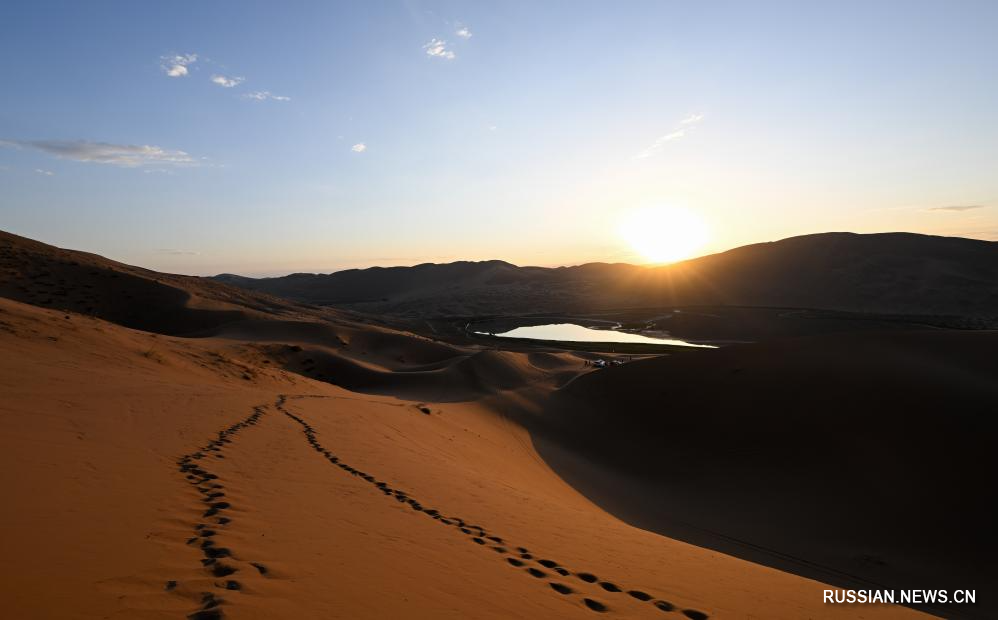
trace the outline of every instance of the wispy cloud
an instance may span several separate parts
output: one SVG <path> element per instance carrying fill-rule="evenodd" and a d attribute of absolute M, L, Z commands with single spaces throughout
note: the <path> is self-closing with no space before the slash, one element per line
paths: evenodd
<path fill-rule="evenodd" d="M 276 95 L 268 91 L 255 91 L 253 92 L 242 94 L 242 98 L 250 100 L 261 101 L 269 100 L 280 101 L 289 101 L 292 99 L 286 96 Z"/>
<path fill-rule="evenodd" d="M 642 159 L 654 156 L 660 152 L 668 142 L 674 141 L 683 138 L 695 129 L 704 117 L 702 114 L 693 114 L 680 121 L 673 130 L 659 137 L 650 145 L 633 157 L 636 159 Z"/>
<path fill-rule="evenodd" d="M 454 33 L 459 37 L 465 39 L 470 39 L 473 35 L 468 27 L 457 23 L 458 28 Z"/>
<path fill-rule="evenodd" d="M 944 206 L 934 207 L 927 209 L 930 211 L 961 212 L 985 208 L 985 205 L 954 205 L 950 206 Z"/>
<path fill-rule="evenodd" d="M 165 248 L 167 249 L 157 249 L 156 252 L 158 254 L 178 256 L 199 256 L 202 254 L 200 252 L 187 250 L 175 249 Z"/>
<path fill-rule="evenodd" d="M 452 60 L 456 57 L 454 52 L 448 49 L 446 41 L 434 38 L 422 47 L 425 50 L 426 54 L 432 57 L 441 58 L 448 60 Z"/>
<path fill-rule="evenodd" d="M 198 55 L 194 53 L 189 54 L 166 56 L 161 57 L 161 67 L 168 77 L 183 77 L 189 74 L 188 67 L 198 61 Z"/>
<path fill-rule="evenodd" d="M 37 168 L 33 170 L 39 174 L 46 176 L 54 176 L 54 171 Z"/>
<path fill-rule="evenodd" d="M 229 77 L 222 75 L 216 74 L 211 76 L 211 82 L 225 88 L 230 88 L 235 87 L 244 82 L 246 78 L 240 77 Z"/>
<path fill-rule="evenodd" d="M 132 168 L 150 165 L 169 166 L 195 166 L 199 163 L 187 153 L 179 150 L 171 150 L 151 145 L 126 145 L 87 141 L 49 140 L 0 140 L 0 146 L 37 150 L 59 158 L 85 162 L 108 164 Z"/>
<path fill-rule="evenodd" d="M 360 153 L 364 152 L 368 149 L 367 148 L 366 144 L 362 143 L 357 143 L 352 146 L 351 149 L 353 152 Z"/>

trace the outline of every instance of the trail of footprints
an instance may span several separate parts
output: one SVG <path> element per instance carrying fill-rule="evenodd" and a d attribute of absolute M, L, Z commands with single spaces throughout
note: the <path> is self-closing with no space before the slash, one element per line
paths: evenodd
<path fill-rule="evenodd" d="M 704 612 L 693 609 L 679 609 L 671 603 L 640 590 L 626 590 L 612 582 L 599 579 L 596 575 L 586 572 L 572 572 L 556 561 L 536 557 L 527 548 L 511 546 L 504 538 L 493 535 L 482 526 L 471 524 L 459 517 L 442 515 L 439 510 L 425 506 L 409 494 L 345 463 L 318 441 L 314 428 L 303 419 L 283 407 L 288 397 L 281 395 L 276 404 L 276 408 L 301 426 L 308 443 L 332 464 L 372 485 L 385 495 L 422 513 L 444 525 L 454 527 L 476 544 L 494 551 L 510 565 L 523 570 L 524 574 L 545 582 L 556 593 L 567 596 L 582 595 L 582 604 L 590 610 L 601 613 L 611 611 L 610 606 L 600 600 L 586 596 L 558 578 L 574 577 L 585 584 L 592 584 L 608 593 L 625 595 L 649 604 L 664 612 L 677 611 L 692 620 L 706 620 L 709 616 Z"/>
<path fill-rule="evenodd" d="M 177 462 L 179 470 L 201 495 L 205 506 L 201 521 L 193 527 L 193 537 L 188 539 L 187 544 L 199 546 L 203 555 L 201 563 L 210 574 L 217 579 L 215 586 L 221 590 L 236 591 L 241 589 L 240 582 L 230 577 L 240 569 L 225 560 L 232 557 L 231 549 L 216 545 L 215 537 L 232 521 L 228 515 L 231 505 L 226 498 L 224 488 L 217 475 L 208 470 L 211 459 L 224 459 L 223 449 L 239 431 L 257 424 L 266 409 L 262 406 L 256 406 L 250 416 L 219 432 L 217 437 L 196 451 L 180 458 Z M 223 599 L 210 591 L 201 594 L 200 609 L 187 616 L 191 620 L 220 620 L 223 616 L 221 606 Z M 262 575 L 267 575 L 267 569 L 262 563 L 249 562 Z M 172 591 L 177 585 L 177 581 L 168 581 L 165 588 Z"/>

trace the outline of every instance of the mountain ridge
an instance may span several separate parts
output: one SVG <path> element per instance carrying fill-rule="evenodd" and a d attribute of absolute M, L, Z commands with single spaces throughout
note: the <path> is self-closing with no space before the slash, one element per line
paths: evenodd
<path fill-rule="evenodd" d="M 375 267 L 320 274 L 301 274 L 259 279 L 227 274 L 213 277 L 219 281 L 299 301 L 354 308 L 384 314 L 419 316 L 469 315 L 561 311 L 588 311 L 618 307 L 686 305 L 729 305 L 812 308 L 838 311 L 987 316 L 998 314 L 998 242 L 897 232 L 865 234 L 832 231 L 758 243 L 663 266 L 650 266 L 600 262 L 553 268 L 514 265 L 501 260 L 428 263 L 407 267 Z"/>

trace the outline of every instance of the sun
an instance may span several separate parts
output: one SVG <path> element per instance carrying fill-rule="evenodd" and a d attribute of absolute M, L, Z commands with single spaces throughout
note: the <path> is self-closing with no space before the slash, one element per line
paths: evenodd
<path fill-rule="evenodd" d="M 689 210 L 673 207 L 651 207 L 632 212 L 621 224 L 619 230 L 621 237 L 637 252 L 653 263 L 669 263 L 689 258 L 708 241 L 708 229 L 702 218 Z"/>

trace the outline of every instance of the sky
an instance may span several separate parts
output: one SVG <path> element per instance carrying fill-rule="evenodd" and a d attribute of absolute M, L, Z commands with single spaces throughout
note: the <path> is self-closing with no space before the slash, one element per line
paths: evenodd
<path fill-rule="evenodd" d="M 647 262 L 655 256 L 639 248 L 691 238 L 681 223 L 693 216 L 705 232 L 696 255 L 807 233 L 905 231 L 998 240 L 998 2 L 592 2 L 578 1 L 430 2 L 50 2 L 0 3 L 0 230 L 150 268 L 178 273 L 266 275 L 372 266 L 489 259 L 548 266 L 595 262 Z M 638 229 L 645 235 L 637 243 L 621 232 Z"/>

